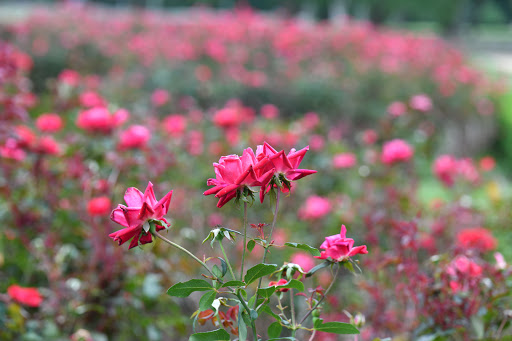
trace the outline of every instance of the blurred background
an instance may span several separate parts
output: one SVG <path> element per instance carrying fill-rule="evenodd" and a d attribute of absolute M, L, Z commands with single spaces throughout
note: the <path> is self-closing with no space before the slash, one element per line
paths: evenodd
<path fill-rule="evenodd" d="M 308 243 L 316 247 L 345 224 L 356 245 L 367 244 L 370 253 L 361 258 L 362 275 L 343 275 L 321 313 L 325 320 L 352 322 L 358 312 L 361 339 L 434 340 L 503 339 L 511 336 L 511 262 L 512 162 L 512 0 L 403 1 L 399 0 L 180 1 L 176 0 L 34 1 L 0 1 L 0 281 L 0 340 L 187 340 L 193 325 L 199 330 L 214 330 L 213 320 L 192 321 L 200 296 L 177 300 L 164 294 L 169 286 L 199 275 L 200 269 L 159 241 L 128 250 L 107 236 L 120 228 L 108 218 L 128 187 L 144 188 L 153 181 L 157 199 L 174 189 L 168 219 L 173 225 L 166 236 L 198 255 L 220 256 L 220 250 L 200 243 L 215 225 L 241 230 L 242 210 L 232 202 L 219 210 L 216 198 L 203 196 L 208 178 L 216 177 L 212 165 L 221 155 L 240 154 L 246 148 L 268 143 L 285 152 L 310 146 L 300 168 L 315 169 L 319 173 L 300 180 L 283 201 L 275 237 L 278 246 L 287 241 Z M 274 263 L 295 262 L 307 270 L 320 262 L 309 255 L 277 247 L 270 257 Z M 269 223 L 273 217 L 268 202 L 251 206 L 248 223 Z M 331 276 L 327 270 L 304 282 L 307 288 L 328 287 Z M 240 243 L 224 245 L 235 260 L 240 258 Z M 258 245 L 248 260 L 253 265 L 259 261 L 262 250 Z M 317 340 L 344 340 L 321 332 Z M 264 338 L 270 317 L 258 326 Z M 297 309 L 306 310 L 305 302 L 297 298 Z"/>

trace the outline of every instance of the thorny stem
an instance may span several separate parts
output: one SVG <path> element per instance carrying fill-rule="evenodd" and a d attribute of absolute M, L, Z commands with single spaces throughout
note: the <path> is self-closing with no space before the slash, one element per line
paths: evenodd
<path fill-rule="evenodd" d="M 243 277 L 245 258 L 247 246 L 247 223 L 248 225 L 247 218 L 247 202 L 244 202 L 244 241 L 243 250 L 241 268 L 240 275 L 240 279 L 241 281 Z"/>
<path fill-rule="evenodd" d="M 304 317 L 303 317 L 299 323 L 299 325 L 303 323 L 316 308 L 320 305 L 327 295 L 333 286 L 336 280 L 340 267 L 339 263 L 335 263 L 337 264 L 337 268 L 332 280 L 332 281 L 322 297 L 315 305 L 312 309 L 308 311 Z"/>
<path fill-rule="evenodd" d="M 268 237 L 266 238 L 268 242 L 267 246 L 264 251 L 262 262 L 263 264 L 265 263 L 267 254 L 269 249 L 269 245 L 268 243 L 271 243 L 272 237 L 273 232 L 275 227 L 279 206 L 280 193 L 280 189 L 278 187 L 276 197 L 276 202 L 271 229 Z M 258 290 L 261 286 L 262 281 L 262 277 L 261 276 L 258 283 Z M 257 295 L 257 297 L 255 301 L 254 306 L 256 306 L 259 295 Z"/>
<path fill-rule="evenodd" d="M 154 235 L 170 245 L 184 252 L 194 259 L 194 260 L 200 264 L 214 277 L 216 277 L 208 267 L 205 263 L 198 258 L 189 251 L 183 247 L 173 242 L 166 238 L 156 231 L 151 231 Z"/>
<path fill-rule="evenodd" d="M 222 243 L 222 241 L 219 241 L 219 244 L 223 255 L 233 280 L 236 280 L 236 278 L 233 271 L 230 263 L 223 246 Z"/>

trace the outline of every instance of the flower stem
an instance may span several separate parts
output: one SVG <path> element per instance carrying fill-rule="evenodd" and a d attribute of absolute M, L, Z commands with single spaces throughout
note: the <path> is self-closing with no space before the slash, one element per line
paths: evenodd
<path fill-rule="evenodd" d="M 198 258 L 189 251 L 183 247 L 173 242 L 166 238 L 156 231 L 151 231 L 154 235 L 170 245 L 184 252 L 191 257 L 197 262 L 203 266 L 212 276 L 216 277 L 208 267 L 205 263 Z"/>
<path fill-rule="evenodd" d="M 219 244 L 223 255 L 233 280 L 236 280 L 236 278 L 233 271 L 230 263 L 223 246 L 222 243 L 222 241 L 219 241 Z"/>
<path fill-rule="evenodd" d="M 292 332 L 292 336 L 295 337 L 296 329 L 296 324 L 295 309 L 294 300 L 293 289 L 290 289 L 289 293 L 290 299 L 290 305 L 292 324 L 292 328 L 293 326 Z"/>
<path fill-rule="evenodd" d="M 277 218 L 278 211 L 279 209 L 280 189 L 278 187 L 276 195 L 276 203 L 274 212 L 273 217 L 273 221 L 272 223 L 270 232 L 268 237 L 266 238 L 268 242 L 266 247 L 264 251 L 262 262 L 263 264 L 265 263 L 269 247 L 269 243 L 271 242 L 272 235 L 274 230 Z M 262 278 L 261 276 L 258 283 L 258 289 L 261 288 Z M 254 304 L 255 308 L 256 306 L 259 296 L 258 294 Z"/>
<path fill-rule="evenodd" d="M 240 274 L 240 279 L 241 281 L 243 277 L 245 258 L 247 246 L 247 223 L 248 225 L 247 218 L 247 202 L 244 202 L 244 241 L 243 250 L 241 267 Z"/>
<path fill-rule="evenodd" d="M 303 317 L 299 323 L 300 324 L 302 324 L 316 308 L 320 305 L 331 289 L 336 280 L 337 276 L 339 272 L 340 267 L 339 263 L 335 263 L 337 264 L 337 268 L 332 280 L 332 281 L 322 297 L 315 305 L 312 309 L 308 311 L 304 317 Z"/>
<path fill-rule="evenodd" d="M 237 290 L 237 292 L 235 294 L 238 298 L 240 302 L 243 306 L 249 316 L 249 317 L 251 321 L 251 328 L 253 332 L 253 337 L 254 341 L 256 341 L 258 340 L 255 323 L 251 316 L 251 311 L 247 304 L 241 295 L 239 290 Z"/>

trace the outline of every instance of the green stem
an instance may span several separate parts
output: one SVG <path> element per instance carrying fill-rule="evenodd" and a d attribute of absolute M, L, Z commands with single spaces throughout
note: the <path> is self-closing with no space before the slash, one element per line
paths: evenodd
<path fill-rule="evenodd" d="M 315 305 L 311 310 L 309 310 L 307 314 L 303 317 L 299 323 L 299 325 L 303 323 L 316 308 L 320 305 L 331 289 L 332 288 L 335 281 L 339 272 L 340 267 L 339 263 L 336 263 L 337 267 L 336 271 L 333 277 L 333 279 L 329 286 L 322 297 Z"/>
<path fill-rule="evenodd" d="M 214 277 L 216 277 L 208 267 L 205 263 L 198 258 L 189 251 L 183 247 L 173 242 L 166 238 L 156 231 L 152 231 L 153 235 L 154 235 L 170 245 L 184 252 L 200 264 Z"/>
<path fill-rule="evenodd" d="M 230 263 L 223 246 L 222 243 L 222 241 L 219 241 L 219 244 L 223 255 L 233 280 L 236 280 L 236 278 L 233 271 Z"/>
<path fill-rule="evenodd" d="M 235 294 L 238 298 L 240 302 L 243 306 L 249 316 L 249 317 L 251 321 L 251 327 L 253 334 L 253 340 L 256 341 L 258 340 L 255 323 L 251 316 L 251 311 L 247 304 L 241 295 L 239 290 L 237 290 L 237 291 Z"/>
<path fill-rule="evenodd" d="M 292 336 L 295 337 L 296 328 L 296 324 L 295 309 L 294 302 L 293 289 L 290 289 L 289 293 L 290 299 L 290 305 L 292 324 L 292 328 L 293 326 L 292 332 Z"/>
<path fill-rule="evenodd" d="M 268 237 L 266 238 L 268 242 L 266 247 L 265 248 L 263 257 L 262 261 L 263 265 L 265 263 L 269 247 L 269 244 L 272 240 L 272 236 L 275 226 L 277 218 L 278 211 L 279 209 L 280 189 L 278 187 L 276 197 L 276 203 L 274 212 L 273 217 L 273 221 L 271 226 L 271 230 Z M 262 278 L 261 276 L 258 283 L 258 289 L 261 288 Z M 258 294 L 254 303 L 255 308 L 259 297 L 259 295 Z"/>
<path fill-rule="evenodd" d="M 247 246 L 247 223 L 248 225 L 247 218 L 247 202 L 244 202 L 244 241 L 243 250 L 241 267 L 240 274 L 240 279 L 241 281 L 243 277 L 245 258 Z"/>

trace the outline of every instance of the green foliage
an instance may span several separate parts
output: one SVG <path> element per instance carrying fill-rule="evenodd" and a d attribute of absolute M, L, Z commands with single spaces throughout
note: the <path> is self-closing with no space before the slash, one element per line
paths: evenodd
<path fill-rule="evenodd" d="M 339 322 L 329 322 L 323 323 L 323 319 L 316 319 L 314 323 L 314 330 L 331 333 L 338 334 L 359 334 L 359 330 L 351 324 Z"/>
<path fill-rule="evenodd" d="M 209 283 L 204 280 L 198 279 L 193 279 L 186 282 L 181 282 L 177 283 L 167 290 L 167 294 L 171 296 L 178 297 L 188 297 L 192 293 L 198 291 L 203 291 L 212 290 L 213 288 Z"/>
<path fill-rule="evenodd" d="M 229 341 L 230 339 L 230 335 L 223 329 L 218 329 L 213 331 L 200 333 L 196 333 L 190 336 L 189 341 Z"/>
<path fill-rule="evenodd" d="M 244 282 L 248 285 L 250 284 L 261 277 L 266 276 L 272 273 L 277 269 L 277 265 L 275 264 L 259 264 L 249 269 L 244 277 Z"/>

